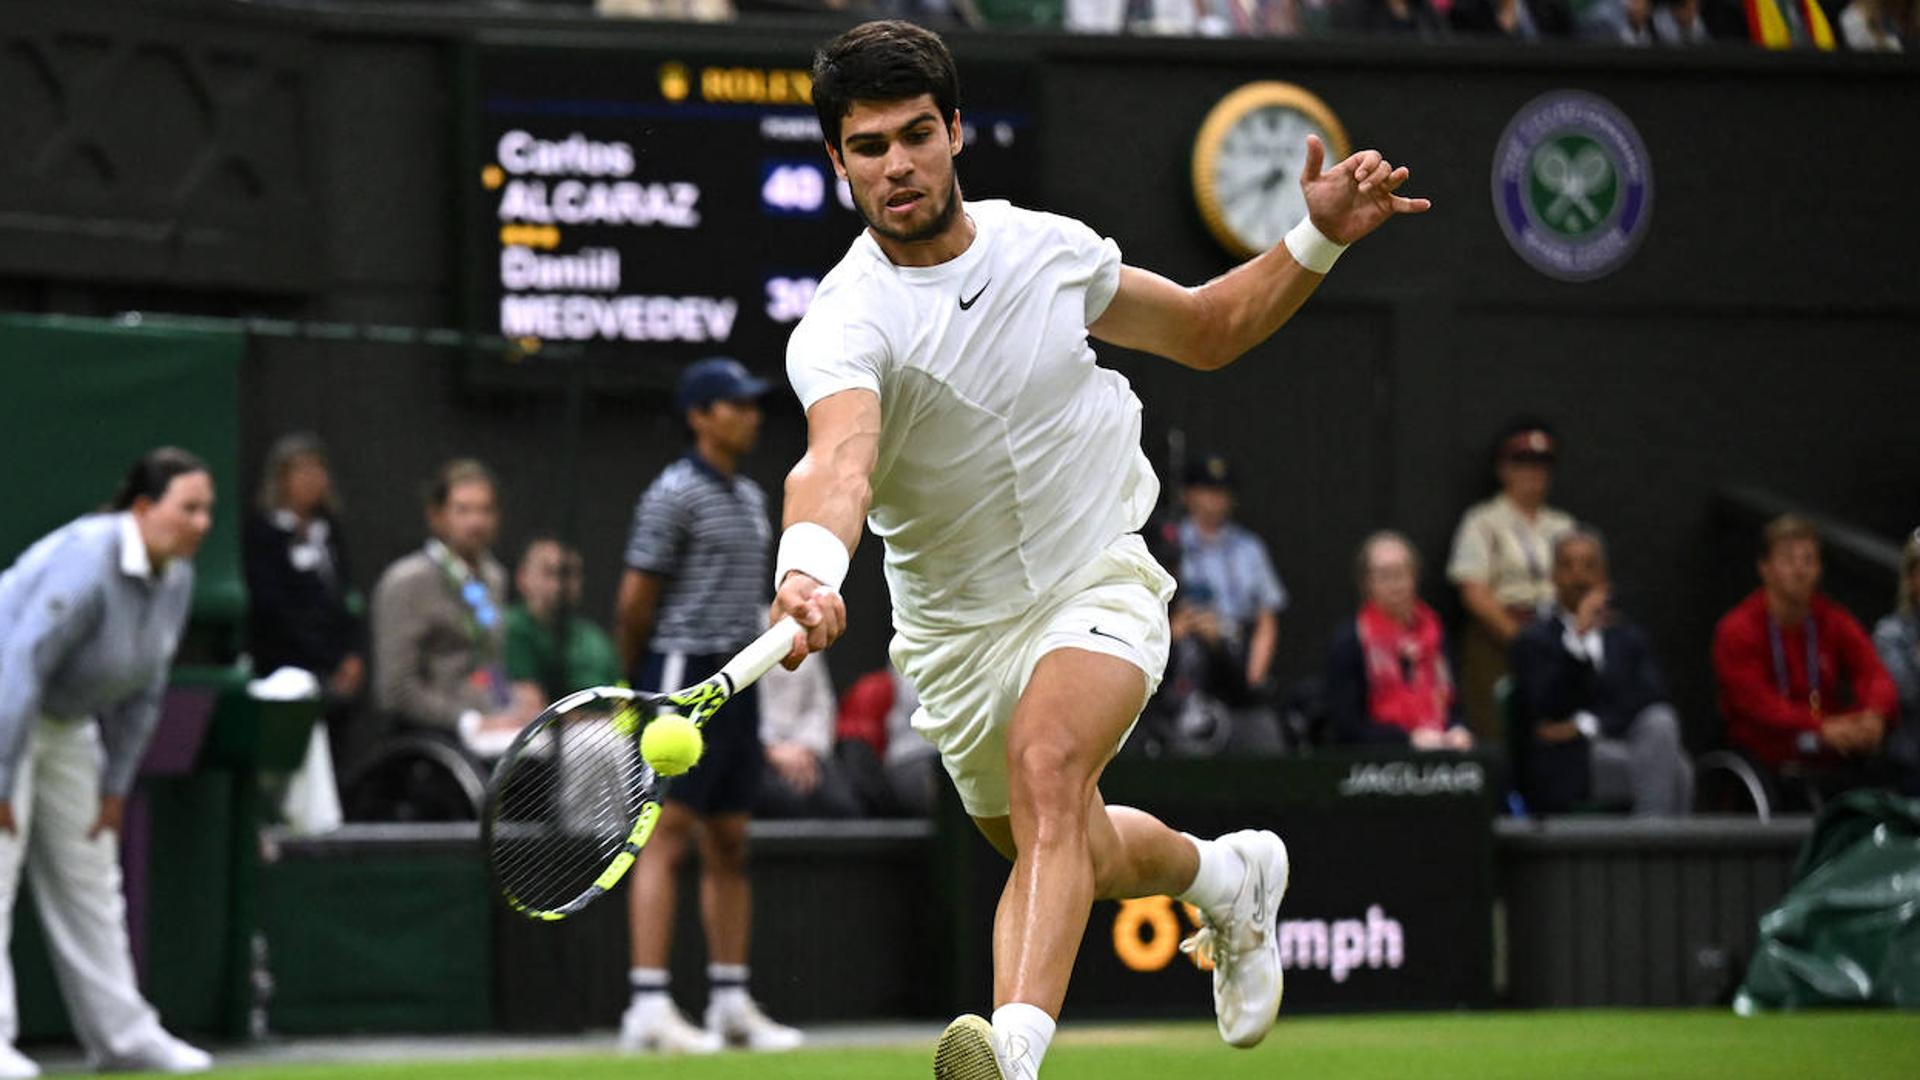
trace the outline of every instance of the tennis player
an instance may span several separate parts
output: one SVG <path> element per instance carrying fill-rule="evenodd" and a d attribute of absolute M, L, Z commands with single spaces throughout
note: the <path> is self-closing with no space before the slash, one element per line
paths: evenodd
<path fill-rule="evenodd" d="M 1395 216 L 1428 210 L 1428 201 L 1397 196 L 1409 173 L 1368 150 L 1323 170 L 1324 146 L 1310 136 L 1301 183 L 1310 213 L 1272 250 L 1196 289 L 1123 264 L 1117 246 L 1077 221 L 993 201 L 963 202 L 954 166 L 962 145 L 954 62 L 938 35 L 905 22 L 861 24 L 815 55 L 812 92 L 830 156 L 868 226 L 821 286 L 789 343 L 788 376 L 808 415 L 808 450 L 788 476 L 773 616 L 793 614 L 805 629 L 787 662 L 832 643 L 846 623 L 839 587 L 864 519 L 883 540 L 895 631 L 890 655 L 923 696 L 914 724 L 936 747 L 977 827 L 1014 865 L 995 917 L 993 1018 L 960 1017 L 942 1035 L 933 1073 L 944 1080 L 1029 1080 L 1039 1074 L 1094 898 L 1171 894 L 1198 906 L 1203 927 L 1185 947 L 1212 961 L 1218 1030 L 1234 1046 L 1257 1044 L 1274 1021 L 1283 987 L 1274 925 L 1290 871 L 1284 843 L 1270 832 L 1246 831 L 1207 841 L 1178 833 L 1142 811 L 1103 804 L 1096 782 L 1166 667 L 1171 580 L 1136 534 L 1157 501 L 1158 483 L 1140 449 L 1141 405 L 1123 377 L 1096 364 L 1088 336 L 1202 370 L 1219 369 L 1274 333 L 1307 300 L 1344 248 Z"/>

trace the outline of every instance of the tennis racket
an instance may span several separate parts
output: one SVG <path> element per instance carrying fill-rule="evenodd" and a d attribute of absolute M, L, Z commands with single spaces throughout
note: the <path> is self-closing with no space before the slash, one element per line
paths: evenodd
<path fill-rule="evenodd" d="M 487 788 L 482 817 L 482 839 L 495 885 L 508 907 L 533 920 L 558 921 L 577 913 L 618 884 L 647 842 L 658 819 L 666 781 L 647 764 L 640 752 L 640 735 L 645 725 L 664 712 L 679 712 L 701 727 L 734 695 L 754 683 L 790 652 L 799 625 L 785 617 L 701 683 L 670 692 L 650 693 L 612 686 L 580 690 L 553 703 L 520 732 L 494 769 Z"/>

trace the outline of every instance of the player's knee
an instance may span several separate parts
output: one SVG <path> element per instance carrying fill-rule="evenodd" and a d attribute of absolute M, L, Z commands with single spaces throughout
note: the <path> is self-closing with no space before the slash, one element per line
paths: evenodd
<path fill-rule="evenodd" d="M 1087 761 L 1071 747 L 1058 742 L 1034 741 L 1009 750 L 1009 778 L 1011 798 L 1041 818 L 1064 816 L 1084 816 L 1093 787 L 1094 775 Z"/>

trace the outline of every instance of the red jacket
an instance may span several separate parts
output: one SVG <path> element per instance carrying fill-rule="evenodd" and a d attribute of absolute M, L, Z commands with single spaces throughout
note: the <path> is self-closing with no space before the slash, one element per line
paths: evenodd
<path fill-rule="evenodd" d="M 1811 709 L 1805 625 L 1781 627 L 1781 651 L 1786 670 L 1788 694 L 1781 695 L 1764 590 L 1757 590 L 1723 617 L 1715 631 L 1713 662 L 1720 692 L 1720 707 L 1731 741 L 1774 768 L 1792 760 L 1826 758 L 1829 753 L 1823 745 L 1809 754 L 1801 747 L 1803 733 L 1819 734 L 1822 719 Z M 1898 694 L 1863 627 L 1843 608 L 1816 594 L 1809 613 L 1815 629 L 1822 697 L 1820 715 L 1829 716 L 1865 709 L 1878 713 L 1891 724 L 1896 718 Z"/>

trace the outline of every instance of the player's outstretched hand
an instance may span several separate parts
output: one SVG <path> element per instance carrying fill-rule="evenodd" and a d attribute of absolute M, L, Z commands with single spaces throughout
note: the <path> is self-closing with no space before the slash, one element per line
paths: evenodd
<path fill-rule="evenodd" d="M 1325 146 L 1317 136 L 1307 135 L 1307 157 L 1300 181 L 1313 224 L 1329 239 L 1341 244 L 1351 244 L 1396 215 L 1423 213 L 1432 207 L 1429 199 L 1403 197 L 1396 193 L 1411 175 L 1406 166 L 1395 167 L 1376 150 L 1359 151 L 1324 172 Z"/>
<path fill-rule="evenodd" d="M 831 646 L 845 630 L 846 612 L 843 597 L 802 572 L 795 571 L 788 574 L 777 593 L 770 612 L 770 624 L 790 614 L 800 625 L 803 631 L 795 635 L 794 646 L 781 664 L 789 670 L 795 669 L 808 653 L 821 651 Z"/>

